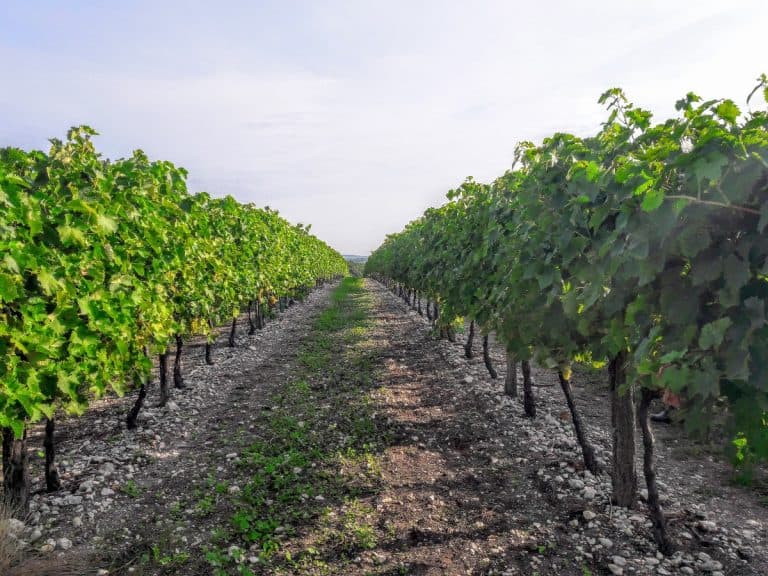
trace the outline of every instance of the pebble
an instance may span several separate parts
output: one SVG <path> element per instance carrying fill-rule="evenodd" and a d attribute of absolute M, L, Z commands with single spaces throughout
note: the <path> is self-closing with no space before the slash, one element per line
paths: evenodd
<path fill-rule="evenodd" d="M 724 567 L 719 561 L 710 560 L 705 562 L 701 564 L 701 569 L 707 572 L 712 572 L 719 571 Z"/>
<path fill-rule="evenodd" d="M 596 513 L 590 510 L 587 510 L 583 511 L 583 516 L 585 520 L 590 521 L 596 518 Z"/>
<path fill-rule="evenodd" d="M 570 488 L 577 490 L 582 490 L 585 486 L 584 482 L 582 480 L 575 478 L 573 478 L 568 481 Z"/>
<path fill-rule="evenodd" d="M 70 506 L 74 506 L 79 505 L 83 502 L 83 497 L 81 496 L 74 495 L 70 495 L 66 497 L 64 501 L 64 505 Z"/>
<path fill-rule="evenodd" d="M 78 488 L 78 492 L 83 492 L 87 493 L 92 492 L 94 488 L 95 482 L 94 480 L 86 480 L 81 483 Z"/>
<path fill-rule="evenodd" d="M 15 518 L 11 518 L 7 520 L 7 533 L 13 536 L 17 536 L 21 534 L 25 528 L 25 524 L 21 521 Z"/>
<path fill-rule="evenodd" d="M 35 528 L 31 533 L 28 538 L 29 543 L 33 543 L 39 540 L 42 536 L 42 532 L 39 528 Z"/>

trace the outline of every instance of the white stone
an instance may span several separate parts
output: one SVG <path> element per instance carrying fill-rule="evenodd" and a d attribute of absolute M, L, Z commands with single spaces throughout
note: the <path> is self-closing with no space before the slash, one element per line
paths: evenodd
<path fill-rule="evenodd" d="M 610 539 L 604 538 L 599 538 L 599 543 L 606 548 L 610 548 L 613 547 L 613 543 Z"/>
<path fill-rule="evenodd" d="M 590 510 L 587 510 L 583 511 L 583 516 L 585 520 L 590 521 L 596 518 L 596 513 Z"/>
<path fill-rule="evenodd" d="M 14 518 L 9 518 L 6 523 L 6 529 L 8 534 L 12 536 L 17 536 L 21 534 L 24 530 L 25 526 L 23 522 L 19 520 Z"/>
<path fill-rule="evenodd" d="M 56 547 L 62 550 L 67 550 L 71 548 L 72 548 L 72 542 L 70 539 L 66 538 L 59 538 L 56 542 Z"/>
<path fill-rule="evenodd" d="M 29 536 L 28 540 L 30 543 L 34 543 L 42 537 L 42 531 L 37 528 L 33 530 Z"/>

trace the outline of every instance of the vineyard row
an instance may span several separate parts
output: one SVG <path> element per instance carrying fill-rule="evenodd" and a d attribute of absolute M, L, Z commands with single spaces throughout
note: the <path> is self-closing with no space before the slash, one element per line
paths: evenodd
<path fill-rule="evenodd" d="M 704 433 L 715 414 L 725 415 L 729 453 L 743 475 L 768 456 L 768 273 L 768 139 L 768 79 L 763 75 L 747 100 L 748 109 L 744 114 L 732 100 L 703 100 L 691 93 L 677 103 L 678 117 L 654 124 L 651 113 L 633 106 L 619 89 L 608 90 L 600 99 L 609 114 L 598 133 L 584 138 L 557 132 L 537 146 L 525 141 L 517 147 L 513 168 L 488 185 L 467 179 L 440 208 L 431 208 L 400 232 L 389 236 L 367 261 L 366 273 L 376 277 L 419 308 L 423 296 L 441 334 L 451 337 L 457 319 L 470 319 L 470 340 L 476 324 L 484 335 L 494 332 L 506 347 L 509 370 L 507 393 L 517 396 L 516 363 L 522 361 L 524 406 L 527 416 L 535 417 L 535 396 L 530 381 L 530 360 L 557 371 L 588 470 L 597 472 L 597 464 L 571 391 L 571 365 L 580 361 L 609 367 L 614 437 L 612 471 L 614 503 L 632 507 L 637 493 L 634 428 L 639 425 L 643 437 L 644 471 L 654 536 L 662 552 L 672 551 L 656 483 L 649 406 L 661 393 L 681 398 L 687 429 Z"/>
<path fill-rule="evenodd" d="M 3 471 L 5 499 L 23 515 L 27 505 L 29 488 L 26 448 L 27 428 L 36 421 L 46 420 L 46 486 L 50 492 L 60 487 L 54 459 L 54 416 L 59 408 L 80 415 L 93 400 L 110 391 L 123 395 L 129 388 L 139 388 L 138 401 L 127 418 L 127 427 L 135 427 L 155 357 L 160 369 L 160 403 L 169 398 L 168 363 L 170 347 L 175 347 L 174 387 L 184 387 L 179 360 L 185 340 L 196 335 L 208 338 L 206 358 L 209 362 L 214 326 L 231 322 L 231 344 L 240 312 L 247 309 L 252 331 L 262 324 L 266 310 L 304 296 L 314 285 L 347 273 L 347 266 L 340 254 L 309 233 L 309 226 L 290 224 L 273 210 L 186 190 L 186 171 L 166 161 L 152 161 L 140 150 L 128 158 L 112 161 L 104 159 L 93 146 L 94 130 L 82 127 L 70 129 L 66 141 L 52 139 L 49 153 L 0 148 L 0 424 L 3 431 Z"/>

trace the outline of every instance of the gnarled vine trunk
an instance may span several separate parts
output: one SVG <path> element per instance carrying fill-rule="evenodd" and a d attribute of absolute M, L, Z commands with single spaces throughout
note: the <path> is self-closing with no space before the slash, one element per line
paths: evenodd
<path fill-rule="evenodd" d="M 255 334 L 256 326 L 254 321 L 252 312 L 254 305 L 254 301 L 252 300 L 248 302 L 247 311 L 247 315 L 249 326 L 248 335 L 252 335 Z"/>
<path fill-rule="evenodd" d="M 484 334 L 483 339 L 483 359 L 486 367 L 492 379 L 497 379 L 498 375 L 495 369 L 492 364 L 490 356 L 489 347 L 489 336 Z"/>
<path fill-rule="evenodd" d="M 612 409 L 613 443 L 613 462 L 612 479 L 613 501 L 616 505 L 628 508 L 634 506 L 637 488 L 637 476 L 635 468 L 635 419 L 634 390 L 631 385 L 625 390 L 621 390 L 627 383 L 626 365 L 627 361 L 627 355 L 624 351 L 610 360 L 609 368 Z"/>
<path fill-rule="evenodd" d="M 181 359 L 183 348 L 183 340 L 181 336 L 177 334 L 175 338 L 176 344 L 176 349 L 173 370 L 173 374 L 174 388 L 181 389 L 185 388 L 182 372 Z"/>
<path fill-rule="evenodd" d="M 558 371 L 558 377 L 568 405 L 572 420 L 577 439 L 582 450 L 585 466 L 592 474 L 597 474 L 599 470 L 596 459 L 594 449 L 587 438 L 585 428 L 575 404 L 572 391 L 570 380 L 566 379 L 562 371 Z"/>
<path fill-rule="evenodd" d="M 145 382 L 142 381 L 140 385 L 136 401 L 129 412 L 126 418 L 126 425 L 127 429 L 132 430 L 136 428 L 138 416 L 145 400 L 147 392 Z"/>
<path fill-rule="evenodd" d="M 518 396 L 517 373 L 517 364 L 513 353 L 509 349 L 506 353 L 506 372 L 504 386 L 505 394 L 514 398 Z"/>
<path fill-rule="evenodd" d="M 214 362 L 212 358 L 212 351 L 215 340 L 215 334 L 214 329 L 213 322 L 209 317 L 208 321 L 208 325 L 210 330 L 210 335 L 206 337 L 205 348 L 205 361 L 206 365 L 214 365 Z"/>
<path fill-rule="evenodd" d="M 3 466 L 4 478 L 3 485 L 5 501 L 12 511 L 14 515 L 23 519 L 29 512 L 29 492 L 30 486 L 27 463 L 27 434 L 26 427 L 21 438 L 16 438 L 11 428 L 3 428 Z"/>
<path fill-rule="evenodd" d="M 466 343 L 464 349 L 466 358 L 471 359 L 473 356 L 473 343 L 475 331 L 475 323 L 473 319 L 470 323 L 468 335 Z"/>
<path fill-rule="evenodd" d="M 46 419 L 44 444 L 45 458 L 45 471 L 46 491 L 50 493 L 55 492 L 61 489 L 61 484 L 55 460 L 55 422 L 54 418 Z"/>
<path fill-rule="evenodd" d="M 531 368 L 529 360 L 523 360 L 521 363 L 521 367 L 523 378 L 523 398 L 524 412 L 527 417 L 532 418 L 536 418 L 536 409 L 535 398 L 533 390 L 533 384 L 531 376 Z"/>
<path fill-rule="evenodd" d="M 158 355 L 159 371 L 159 379 L 160 397 L 158 406 L 162 407 L 166 405 L 169 399 L 168 378 L 167 351 Z"/>
<path fill-rule="evenodd" d="M 235 347 L 235 340 L 237 321 L 237 317 L 234 317 L 232 321 L 231 327 L 228 339 L 228 347 Z M 282 298 L 281 300 L 281 312 L 282 310 Z"/>
<path fill-rule="evenodd" d="M 666 521 L 660 502 L 656 478 L 654 448 L 654 438 L 650 422 L 649 407 L 655 395 L 653 391 L 643 388 L 638 411 L 638 417 L 642 434 L 644 450 L 643 457 L 643 467 L 648 493 L 648 506 L 653 526 L 652 531 L 655 541 L 659 549 L 663 554 L 668 555 L 673 552 L 673 546 L 667 534 Z"/>
<path fill-rule="evenodd" d="M 256 320 L 256 325 L 259 330 L 264 329 L 264 317 L 261 302 L 258 298 L 255 302 Z"/>

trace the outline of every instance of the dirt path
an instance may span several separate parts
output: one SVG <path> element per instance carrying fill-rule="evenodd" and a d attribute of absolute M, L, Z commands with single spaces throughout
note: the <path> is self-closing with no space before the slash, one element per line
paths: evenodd
<path fill-rule="evenodd" d="M 190 390 L 175 395 L 173 406 L 146 411 L 138 434 L 119 429 L 128 402 L 119 400 L 72 423 L 61 451 L 68 493 L 35 497 L 34 526 L 44 533 L 33 546 L 59 565 L 45 574 L 63 574 L 68 561 L 85 568 L 73 574 L 194 575 L 513 575 L 668 574 L 768 575 L 768 515 L 753 493 L 722 484 L 722 466 L 704 455 L 681 462 L 670 456 L 687 449 L 673 433 L 665 435 L 660 464 L 674 536 L 683 548 L 669 559 L 656 554 L 644 509 L 622 510 L 609 506 L 610 478 L 585 473 L 558 388 L 539 387 L 539 418 L 525 419 L 519 402 L 503 396 L 503 357 L 497 348 L 494 354 L 502 378 L 491 381 L 480 359 L 465 360 L 461 344 L 435 340 L 427 322 L 379 284 L 366 280 L 364 285 L 345 281 L 345 291 L 318 290 L 303 304 L 290 309 L 255 337 L 242 338 L 236 351 L 222 350 L 215 367 L 198 366 L 189 377 Z M 611 457 L 606 401 L 583 389 L 578 398 L 603 464 Z M 538 384 L 550 384 L 551 374 L 534 368 Z"/>
<path fill-rule="evenodd" d="M 327 306 L 332 285 L 313 291 L 305 301 L 288 309 L 251 337 L 240 331 L 235 349 L 219 344 L 214 351 L 215 366 L 205 366 L 201 352 L 193 347 L 183 360 L 187 390 L 172 392 L 172 399 L 165 408 L 156 408 L 156 384 L 152 385 L 136 431 L 125 430 L 124 419 L 134 397 L 104 399 L 82 417 L 63 421 L 59 426 L 58 459 L 64 488 L 60 492 L 33 496 L 31 512 L 23 538 L 32 546 L 28 568 L 19 574 L 89 574 L 108 569 L 110 574 L 133 569 L 143 556 L 178 550 L 164 557 L 170 563 L 201 556 L 212 528 L 193 506 L 185 514 L 182 505 L 214 476 L 223 479 L 237 467 L 237 448 L 247 440 L 253 419 L 269 406 L 266 400 L 275 387 L 281 385 L 297 354 L 297 345 L 306 335 L 314 318 Z M 30 445 L 33 479 L 41 476 L 34 437 Z M 190 573 L 208 574 L 208 567 Z"/>
<path fill-rule="evenodd" d="M 416 487 L 420 465 L 436 469 L 438 461 L 452 480 L 429 481 L 425 498 L 456 492 L 456 479 L 464 493 L 450 511 L 448 524 L 438 530 L 443 549 L 435 552 L 436 573 L 463 573 L 444 569 L 448 558 L 457 559 L 449 563 L 473 567 L 474 573 L 547 574 L 729 574 L 760 575 L 768 573 L 768 511 L 756 492 L 730 485 L 725 464 L 708 454 L 696 455 L 696 447 L 672 429 L 662 428 L 660 436 L 659 472 L 672 532 L 682 550 L 669 559 L 660 558 L 651 541 L 647 516 L 641 502 L 635 510 L 614 509 L 609 505 L 610 479 L 606 474 L 596 478 L 584 471 L 555 374 L 534 367 L 540 414 L 534 422 L 523 417 L 520 402 L 503 396 L 504 356 L 499 346 L 492 348 L 499 379 L 491 380 L 480 358 L 464 359 L 462 337 L 455 343 L 431 341 L 427 322 L 378 285 L 374 289 L 391 312 L 390 342 L 395 351 L 389 390 L 390 406 L 400 423 L 434 453 L 407 451 L 406 464 L 394 467 L 393 476 L 404 474 Z M 593 384 L 579 388 L 577 397 L 602 464 L 610 462 L 610 406 L 606 394 Z M 457 527 L 456 518 L 483 523 L 486 529 L 474 532 L 474 539 Z M 465 492 L 473 483 L 477 487 L 470 493 Z"/>

